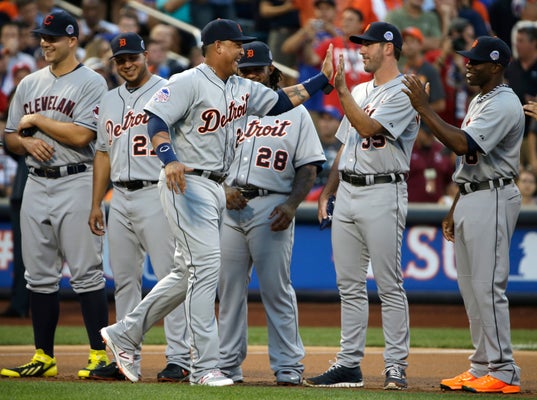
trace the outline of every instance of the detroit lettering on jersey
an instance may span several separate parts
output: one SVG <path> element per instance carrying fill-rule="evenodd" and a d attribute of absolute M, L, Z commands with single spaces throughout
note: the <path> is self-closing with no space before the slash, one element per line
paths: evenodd
<path fill-rule="evenodd" d="M 74 101 L 64 98 L 60 98 L 57 96 L 43 96 L 32 100 L 24 104 L 24 110 L 25 114 L 32 114 L 44 111 L 57 111 L 66 115 L 73 119 L 73 111 L 76 105 Z"/>
<path fill-rule="evenodd" d="M 125 114 L 123 120 L 122 124 L 115 124 L 113 120 L 108 119 L 105 123 L 105 128 L 108 135 L 110 146 L 112 143 L 113 139 L 119 137 L 125 131 L 131 128 L 142 125 L 147 125 L 149 119 L 148 115 L 144 112 L 135 113 L 135 111 L 131 110 Z"/>
<path fill-rule="evenodd" d="M 233 101 L 229 104 L 226 114 L 222 115 L 218 109 L 209 109 L 203 112 L 200 116 L 204 124 L 198 128 L 198 133 L 203 134 L 214 132 L 221 127 L 225 127 L 229 123 L 246 115 L 248 104 L 249 96 L 251 95 L 247 94 L 242 96 L 243 104 L 238 104 Z"/>
<path fill-rule="evenodd" d="M 254 136 L 261 137 L 271 136 L 274 137 L 284 137 L 287 133 L 286 128 L 291 126 L 292 122 L 289 120 L 275 120 L 273 125 L 262 125 L 260 119 L 256 119 L 249 122 L 244 133 L 240 128 L 237 132 L 237 140 L 236 144 L 237 146 L 245 140 Z"/>

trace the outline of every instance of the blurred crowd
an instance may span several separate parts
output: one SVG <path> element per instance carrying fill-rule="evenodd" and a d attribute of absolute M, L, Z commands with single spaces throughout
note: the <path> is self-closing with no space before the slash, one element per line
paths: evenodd
<path fill-rule="evenodd" d="M 362 33 L 369 23 L 380 20 L 389 22 L 400 28 L 404 38 L 403 55 L 400 61 L 401 73 L 416 74 L 425 82 L 430 82 L 430 104 L 448 123 L 459 126 L 476 89 L 467 85 L 465 77 L 465 59 L 454 51 L 470 48 L 475 38 L 482 35 L 496 35 L 511 46 L 514 57 L 506 72 L 506 80 L 524 104 L 537 97 L 537 0 L 527 0 L 135 0 L 146 6 L 199 29 L 214 18 L 227 18 L 237 20 L 246 32 L 269 44 L 273 52 L 274 61 L 297 72 L 296 76 L 286 75 L 284 86 L 303 80 L 317 73 L 330 43 L 334 45 L 334 61 L 344 54 L 346 83 L 350 88 L 372 78 L 364 70 L 359 45 L 347 40 L 350 35 Z M 103 75 L 111 89 L 122 83 L 111 60 L 110 40 L 119 32 L 136 32 L 146 39 L 149 66 L 152 72 L 165 78 L 204 62 L 195 35 L 165 23 L 141 10 L 128 1 L 81 0 L 68 2 L 80 9 L 80 61 Z M 10 98 L 17 85 L 27 74 L 45 66 L 38 39 L 29 32 L 40 24 L 44 15 L 59 7 L 51 0 L 15 0 L 0 2 L 0 123 L 5 122 Z M 451 181 L 455 156 L 430 134 L 426 125 L 422 125 L 413 150 L 408 181 L 409 202 L 450 204 L 457 189 Z M 328 160 L 307 200 L 316 201 L 339 147 L 335 134 L 344 113 L 334 91 L 327 95 L 320 93 L 304 104 L 312 116 Z M 525 204 L 535 204 L 537 163 L 537 122 L 527 116 L 525 135 L 521 155 L 521 172 L 519 183 Z M 10 197 L 18 163 L 1 148 L 0 157 L 0 197 Z"/>

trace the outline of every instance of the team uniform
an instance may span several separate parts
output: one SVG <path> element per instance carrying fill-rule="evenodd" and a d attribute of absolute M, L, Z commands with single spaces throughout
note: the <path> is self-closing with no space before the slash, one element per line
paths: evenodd
<path fill-rule="evenodd" d="M 278 98 L 277 93 L 261 84 L 231 75 L 224 83 L 207 64 L 202 64 L 197 67 L 172 76 L 168 85 L 160 89 L 147 104 L 145 109 L 163 119 L 175 132 L 172 136 L 172 142 L 179 161 L 195 171 L 185 174 L 187 186 L 185 193 L 176 193 L 167 189 L 165 172 L 161 172 L 159 185 L 161 201 L 179 248 L 183 254 L 186 265 L 177 267 L 165 278 L 159 282 L 137 307 L 122 320 L 100 332 L 108 343 L 116 343 L 123 349 L 138 349 L 144 334 L 157 320 L 186 299 L 186 309 L 188 329 L 191 339 L 191 383 L 204 384 L 203 379 L 219 366 L 219 343 L 214 308 L 214 304 L 221 259 L 220 248 L 220 231 L 223 211 L 226 205 L 223 183 L 234 156 L 236 138 L 246 131 L 248 115 L 264 115 L 272 109 Z M 125 370 L 128 379 L 136 381 L 137 377 Z"/>
<path fill-rule="evenodd" d="M 482 153 L 458 157 L 453 179 L 459 186 L 461 194 L 453 213 L 458 283 L 470 323 L 470 331 L 475 351 L 470 357 L 471 364 L 470 373 L 475 377 L 490 375 L 510 385 L 520 386 L 520 370 L 514 361 L 511 345 L 508 300 L 505 294 L 509 272 L 509 247 L 521 206 L 521 197 L 518 188 L 514 182 L 519 170 L 520 151 L 524 128 L 524 115 L 521 105 L 511 88 L 500 86 L 483 96 L 477 96 L 472 100 L 461 128 L 479 145 Z"/>
<path fill-rule="evenodd" d="M 364 353 L 368 317 L 367 308 L 366 272 L 370 260 L 382 309 L 383 330 L 386 344 L 384 354 L 385 366 L 407 366 L 406 360 L 409 350 L 409 332 L 408 303 L 402 283 L 401 254 L 402 237 L 406 222 L 407 206 L 407 186 L 403 176 L 408 172 L 412 147 L 419 128 L 418 119 L 406 96 L 402 92 L 401 76 L 375 88 L 374 80 L 360 85 L 351 92 L 356 102 L 364 110 L 370 110 L 370 117 L 379 122 L 388 132 L 368 139 L 360 136 L 345 116 L 335 136 L 345 145 L 339 162 L 340 182 L 336 196 L 332 227 L 332 243 L 338 286 L 341 298 L 341 350 L 337 356 L 337 363 L 351 368 L 359 365 Z"/>
<path fill-rule="evenodd" d="M 218 288 L 219 306 L 220 363 L 223 372 L 235 381 L 242 381 L 241 365 L 247 354 L 247 305 L 248 287 L 254 263 L 259 280 L 261 297 L 267 317 L 270 365 L 280 383 L 287 381 L 284 374 L 294 373 L 298 378 L 295 383 L 300 383 L 304 367 L 301 361 L 305 354 L 298 328 L 298 313 L 295 293 L 290 281 L 290 266 L 294 235 L 294 221 L 283 231 L 272 231 L 270 215 L 274 208 L 284 202 L 292 191 L 296 169 L 308 164 L 321 165 L 325 160 L 321 144 L 309 113 L 302 105 L 279 116 L 250 117 L 245 131 L 237 137 L 238 148 L 225 184 L 238 188 L 248 200 L 247 206 L 240 210 L 225 210 L 221 237 L 222 263 Z"/>
<path fill-rule="evenodd" d="M 39 162 L 30 155 L 26 156 L 29 173 L 22 200 L 21 215 L 22 250 L 26 273 L 27 287 L 31 292 L 34 314 L 41 305 L 56 303 L 52 296 L 57 296 L 64 262 L 68 264 L 71 275 L 70 280 L 71 287 L 79 296 L 92 349 L 98 350 L 106 355 L 97 330 L 107 325 L 108 317 L 102 259 L 103 242 L 86 227 L 91 207 L 90 201 L 92 188 L 92 165 L 94 154 L 94 141 L 83 147 L 74 147 L 63 144 L 39 130 L 33 135 L 54 147 L 54 156 L 47 162 Z M 96 130 L 95 112 L 102 96 L 107 92 L 106 82 L 100 75 L 81 64 L 70 73 L 57 77 L 47 67 L 33 73 L 21 81 L 11 103 L 5 131 L 9 135 L 16 135 L 20 119 L 26 114 L 38 113 L 57 121 L 74 123 L 94 131 Z M 33 321 L 37 349 L 47 345 L 51 324 L 57 324 L 57 317 L 52 314 L 53 321 Z M 55 310 L 43 310 L 44 313 L 56 314 Z"/>
<path fill-rule="evenodd" d="M 108 214 L 108 234 L 110 265 L 113 273 L 115 285 L 115 303 L 117 320 L 123 319 L 142 299 L 141 281 L 146 252 L 149 254 L 152 267 L 158 279 L 162 279 L 173 269 L 175 242 L 160 204 L 160 198 L 157 184 L 162 164 L 152 149 L 147 132 L 148 117 L 142 108 L 155 92 L 168 82 L 153 74 L 150 79 L 142 86 L 133 91 L 127 89 L 125 84 L 107 93 L 101 101 L 98 122 L 98 134 L 96 150 L 109 153 L 111 167 L 110 176 L 114 186 L 114 190 Z M 164 318 L 164 324 L 167 342 L 166 355 L 167 361 L 188 370 L 190 366 L 189 346 L 187 342 L 184 306 L 181 305 Z"/>

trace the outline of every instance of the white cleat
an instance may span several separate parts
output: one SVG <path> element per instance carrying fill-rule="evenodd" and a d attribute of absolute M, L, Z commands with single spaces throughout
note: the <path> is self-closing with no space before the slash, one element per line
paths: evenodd
<path fill-rule="evenodd" d="M 134 383 L 139 380 L 139 376 L 137 368 L 134 363 L 134 351 L 130 352 L 122 348 L 116 343 L 114 341 L 111 337 L 111 333 L 107 332 L 107 328 L 102 328 L 100 332 L 104 342 L 109 348 L 112 352 L 114 356 L 116 362 L 119 369 L 125 376 L 129 380 Z"/>

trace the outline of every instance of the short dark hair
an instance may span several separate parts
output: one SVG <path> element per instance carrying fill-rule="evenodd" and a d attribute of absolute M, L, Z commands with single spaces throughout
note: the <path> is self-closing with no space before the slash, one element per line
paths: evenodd
<path fill-rule="evenodd" d="M 536 41 L 537 39 L 537 27 L 533 26 L 524 26 L 517 29 L 517 33 L 528 35 L 527 36 L 530 41 Z"/>
<path fill-rule="evenodd" d="M 359 17 L 362 22 L 364 21 L 364 17 L 362 12 L 358 9 L 352 7 L 348 7 L 343 10 L 344 11 L 350 11 L 354 13 Z"/>

